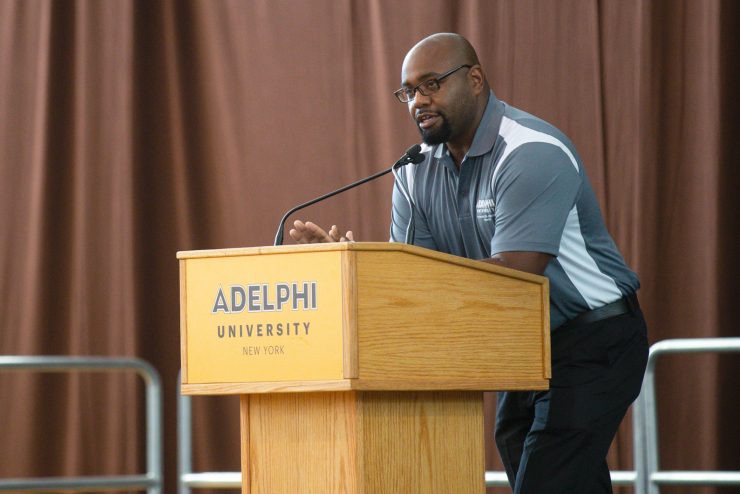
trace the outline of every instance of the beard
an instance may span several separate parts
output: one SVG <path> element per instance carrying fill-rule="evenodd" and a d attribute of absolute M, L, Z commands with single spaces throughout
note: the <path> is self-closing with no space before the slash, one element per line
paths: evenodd
<path fill-rule="evenodd" d="M 434 145 L 441 144 L 448 141 L 452 135 L 452 128 L 450 123 L 446 116 L 440 113 L 439 115 L 442 122 L 438 128 L 432 129 L 423 129 L 417 125 L 423 142 L 429 145 Z"/>

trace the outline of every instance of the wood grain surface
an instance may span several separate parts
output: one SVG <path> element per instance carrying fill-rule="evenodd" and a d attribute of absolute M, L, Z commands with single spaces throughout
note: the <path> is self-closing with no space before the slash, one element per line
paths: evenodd
<path fill-rule="evenodd" d="M 455 388 L 455 380 L 463 386 L 476 382 L 485 389 L 501 389 L 504 381 L 510 389 L 535 388 L 546 384 L 543 348 L 543 284 L 499 275 L 457 263 L 439 262 L 426 256 L 405 254 L 399 261 L 399 254 L 391 252 L 357 252 L 357 312 L 359 368 L 358 388 L 371 389 L 379 385 L 386 389 L 393 382 L 393 389 L 429 389 L 437 385 L 442 389 Z"/>
<path fill-rule="evenodd" d="M 360 494 L 394 493 L 415 494 L 484 493 L 483 397 L 481 392 L 341 392 L 328 393 L 255 395 L 242 399 L 242 443 L 247 452 L 243 457 L 244 494 L 332 494 L 337 493 Z"/>

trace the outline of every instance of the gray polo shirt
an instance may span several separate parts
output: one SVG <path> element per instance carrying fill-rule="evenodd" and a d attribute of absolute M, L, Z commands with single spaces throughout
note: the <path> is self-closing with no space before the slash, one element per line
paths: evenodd
<path fill-rule="evenodd" d="M 627 266 L 605 227 L 599 206 L 578 155 L 568 138 L 547 122 L 501 102 L 491 91 L 488 104 L 471 146 L 458 171 L 444 144 L 422 147 L 427 159 L 418 165 L 408 165 L 402 169 L 401 178 L 407 185 L 415 205 L 415 245 L 472 259 L 483 259 L 505 251 L 531 251 L 554 255 L 543 274 L 550 279 L 551 325 L 553 329 L 579 314 L 603 306 L 639 289 L 638 277 Z M 410 207 L 395 184 L 393 193 L 391 241 L 404 242 Z"/>

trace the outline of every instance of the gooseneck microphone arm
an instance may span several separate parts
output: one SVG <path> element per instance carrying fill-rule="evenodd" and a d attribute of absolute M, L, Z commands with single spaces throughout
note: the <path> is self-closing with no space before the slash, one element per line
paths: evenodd
<path fill-rule="evenodd" d="M 281 220 L 275 237 L 274 246 L 283 245 L 284 231 L 285 224 L 289 216 L 298 211 L 311 205 L 358 186 L 392 172 L 394 168 L 408 164 L 415 163 L 420 163 L 424 159 L 421 153 L 421 146 L 417 144 L 408 149 L 404 154 L 394 165 L 387 169 L 376 173 L 370 176 L 318 197 L 314 199 L 294 207 L 285 213 Z"/>

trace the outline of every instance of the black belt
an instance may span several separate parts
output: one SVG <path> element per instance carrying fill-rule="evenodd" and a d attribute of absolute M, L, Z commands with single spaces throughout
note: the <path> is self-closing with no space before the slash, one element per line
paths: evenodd
<path fill-rule="evenodd" d="M 593 310 L 582 313 L 565 323 L 565 326 L 590 324 L 609 318 L 629 313 L 633 313 L 640 309 L 636 294 L 631 294 L 620 299 L 614 302 Z"/>

